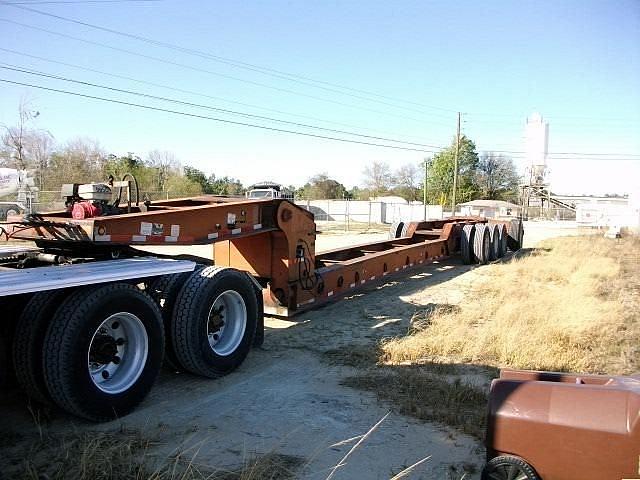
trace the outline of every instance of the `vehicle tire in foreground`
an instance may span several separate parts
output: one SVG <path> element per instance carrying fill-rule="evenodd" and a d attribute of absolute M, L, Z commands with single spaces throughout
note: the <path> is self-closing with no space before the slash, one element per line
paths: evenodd
<path fill-rule="evenodd" d="M 486 480 L 541 480 L 534 469 L 529 464 L 519 457 L 505 455 L 492 458 L 483 469 L 481 479 Z"/>
<path fill-rule="evenodd" d="M 251 281 L 246 274 L 235 269 L 211 266 L 195 273 L 189 278 L 180 292 L 176 301 L 172 326 L 172 336 L 174 349 L 179 362 L 187 371 L 210 378 L 215 378 L 230 372 L 244 361 L 252 345 L 258 323 L 259 308 L 255 290 Z"/>
<path fill-rule="evenodd" d="M 490 260 L 496 260 L 501 257 L 500 250 L 500 236 L 499 229 L 497 224 L 488 224 L 487 227 L 489 231 L 490 235 Z"/>
<path fill-rule="evenodd" d="M 17 324 L 13 344 L 13 358 L 15 374 L 20 386 L 30 398 L 42 404 L 50 404 L 51 400 L 45 382 L 43 366 L 43 342 L 50 321 L 64 298 L 69 294 L 69 290 L 62 289 L 58 290 L 38 292 L 34 294 L 24 308 Z"/>
<path fill-rule="evenodd" d="M 14 366 L 11 352 L 15 329 L 22 311 L 32 294 L 24 294 L 7 297 L 0 297 L 0 377 L 0 387 L 5 388 L 15 384 L 15 377 Z"/>
<path fill-rule="evenodd" d="M 474 240 L 475 232 L 475 225 L 469 224 L 463 227 L 461 234 L 461 256 L 464 264 L 472 264 L 474 260 L 473 251 Z"/>
<path fill-rule="evenodd" d="M 93 421 L 103 421 L 119 417 L 128 413 L 141 402 L 150 390 L 160 371 L 164 347 L 164 336 L 162 318 L 158 307 L 150 297 L 133 285 L 122 283 L 115 283 L 98 286 L 90 286 L 76 290 L 63 301 L 51 321 L 44 339 L 44 358 L 43 365 L 47 390 L 56 404 L 71 413 Z"/>
<path fill-rule="evenodd" d="M 473 251 L 476 261 L 480 264 L 485 264 L 489 261 L 491 253 L 491 241 L 488 225 L 479 223 L 475 225 L 475 233 L 473 247 Z"/>
<path fill-rule="evenodd" d="M 163 319 L 165 334 L 165 342 L 164 363 L 167 368 L 175 372 L 184 370 L 178 360 L 174 350 L 171 331 L 172 316 L 178 295 L 181 289 L 185 283 L 194 272 L 186 272 L 177 274 L 165 275 L 154 278 L 148 285 L 147 292 L 154 300 L 161 310 Z M 203 266 L 196 266 L 195 272 L 201 270 Z"/>

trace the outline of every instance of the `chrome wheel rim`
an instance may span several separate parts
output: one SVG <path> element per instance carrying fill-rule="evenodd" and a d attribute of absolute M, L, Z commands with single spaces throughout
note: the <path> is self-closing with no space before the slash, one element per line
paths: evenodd
<path fill-rule="evenodd" d="M 89 347 L 87 357 L 89 375 L 95 386 L 103 392 L 110 394 L 116 394 L 126 391 L 137 381 L 144 369 L 148 354 L 148 336 L 143 323 L 136 315 L 128 312 L 120 312 L 112 315 L 102 322 L 93 335 Z"/>
<path fill-rule="evenodd" d="M 209 344 L 214 353 L 220 356 L 226 356 L 231 354 L 236 351 L 242 340 L 246 329 L 247 319 L 247 311 L 245 303 L 241 295 L 237 292 L 233 290 L 227 290 L 219 295 L 213 303 L 209 311 L 207 326 L 207 334 Z"/>

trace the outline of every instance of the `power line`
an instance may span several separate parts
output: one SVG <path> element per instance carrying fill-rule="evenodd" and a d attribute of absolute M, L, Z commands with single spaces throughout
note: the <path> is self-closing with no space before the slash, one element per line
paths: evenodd
<path fill-rule="evenodd" d="M 336 133 L 383 141 L 388 142 L 439 149 L 441 146 L 417 143 L 382 137 L 368 135 L 347 131 L 327 128 L 269 117 L 215 107 L 208 105 L 200 104 L 159 96 L 97 84 L 32 70 L 25 69 L 11 65 L 5 64 L 10 66 L 4 66 L 0 65 L 0 68 L 12 71 L 83 85 L 142 97 L 150 99 L 163 101 L 191 107 L 202 108 L 216 111 L 222 113 L 237 115 L 256 119 L 282 123 L 299 127 L 315 129 Z"/>
<path fill-rule="evenodd" d="M 59 61 L 10 49 L 0 47 L 0 51 L 6 52 L 43 61 L 49 63 L 60 65 L 98 74 L 151 86 L 157 87 L 173 91 L 215 100 L 247 107 L 285 115 L 313 120 L 325 123 L 355 128 L 359 128 L 370 131 L 385 132 L 381 130 L 364 127 L 346 123 L 333 121 L 307 115 L 298 114 L 251 104 L 244 102 L 236 101 L 203 93 L 139 79 L 131 77 L 64 62 Z M 418 138 L 420 137 L 409 135 L 401 135 L 410 138 Z M 427 124 L 432 122 L 423 122 Z"/>
<path fill-rule="evenodd" d="M 165 0 L 35 0 L 33 1 L 22 1 L 0 2 L 5 5 L 27 5 L 50 4 L 95 4 L 122 3 L 145 3 L 160 2 Z"/>
<path fill-rule="evenodd" d="M 250 80 L 240 78 L 201 68 L 164 59 L 101 43 L 46 29 L 3 18 L 0 18 L 0 21 L 47 33 L 53 35 L 105 48 L 135 56 L 195 71 L 254 85 L 273 90 L 321 101 L 361 110 L 410 120 L 422 123 L 426 123 L 424 120 L 395 113 L 387 112 L 356 105 L 346 103 L 331 99 L 310 95 L 292 90 L 287 89 L 264 84 Z"/>
<path fill-rule="evenodd" d="M 340 94 L 350 96 L 368 101 L 380 103 L 397 108 L 408 108 L 348 93 L 312 84 L 315 83 L 338 88 L 371 96 L 419 106 L 431 109 L 453 113 L 457 110 L 436 106 L 428 105 L 413 101 L 396 98 L 345 86 L 279 70 L 212 54 L 198 50 L 177 45 L 101 26 L 23 6 L 14 6 L 16 8 L 91 28 L 154 45 L 209 59 L 221 63 L 275 77 Z M 414 111 L 421 112 L 414 109 L 407 109 Z"/>
<path fill-rule="evenodd" d="M 235 125 L 261 129 L 271 131 L 298 135 L 347 143 L 351 143 L 407 151 L 411 151 L 427 153 L 436 153 L 432 150 L 429 150 L 382 144 L 321 135 L 310 133 L 283 129 L 261 125 L 242 122 L 179 111 L 130 102 L 74 92 L 48 87 L 9 80 L 0 78 L 1 82 L 33 88 L 85 98 L 134 107 L 149 110 L 213 121 Z"/>

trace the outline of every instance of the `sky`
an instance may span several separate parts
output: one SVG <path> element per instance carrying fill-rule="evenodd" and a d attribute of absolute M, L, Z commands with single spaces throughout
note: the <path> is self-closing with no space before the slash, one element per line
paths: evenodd
<path fill-rule="evenodd" d="M 0 124 L 15 125 L 20 100 L 25 97 L 40 114 L 35 126 L 50 131 L 60 145 L 76 137 L 96 138 L 109 154 L 135 153 L 143 157 L 151 150 L 173 151 L 181 162 L 217 176 L 232 176 L 247 184 L 263 180 L 300 185 L 313 175 L 324 171 L 349 187 L 363 183 L 363 169 L 374 161 L 387 162 L 392 169 L 421 160 L 454 140 L 457 112 L 461 112 L 462 132 L 475 142 L 479 152 L 504 151 L 524 170 L 523 135 L 526 117 L 537 110 L 549 123 L 549 177 L 555 194 L 627 193 L 640 187 L 640 0 L 434 1 L 260 1 L 0 0 L 0 70 L 0 79 L 176 111 L 194 116 L 158 111 L 0 82 Z M 210 118 L 404 148 L 408 150 L 323 139 L 216 121 Z M 10 70 L 6 66 L 173 100 L 169 102 Z M 93 28 L 42 13 L 117 31 L 121 34 Z M 325 131 L 282 121 L 322 127 Z M 157 42 L 142 41 L 130 36 L 140 36 Z"/>

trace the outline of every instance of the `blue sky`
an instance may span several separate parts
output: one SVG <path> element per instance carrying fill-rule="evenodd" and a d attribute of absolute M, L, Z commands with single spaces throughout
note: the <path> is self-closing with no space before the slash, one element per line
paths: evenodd
<path fill-rule="evenodd" d="M 202 95 L 187 94 L 55 64 L 0 50 L 0 62 L 99 84 L 249 113 L 436 146 L 449 144 L 455 132 L 455 111 L 463 111 L 463 130 L 481 150 L 521 151 L 524 118 L 537 110 L 550 122 L 550 152 L 612 153 L 611 159 L 596 161 L 589 157 L 549 160 L 554 191 L 561 193 L 627 192 L 637 188 L 640 178 L 640 1 L 618 1 L 350 1 L 314 2 L 272 1 L 252 2 L 177 0 L 72 4 L 32 2 L 31 8 L 269 68 L 402 100 L 398 101 L 315 83 L 303 84 L 160 47 L 5 5 L 19 0 L 0 0 L 0 23 L 0 47 L 50 59 L 196 92 Z M 419 160 L 429 154 L 336 142 L 259 130 L 0 84 L 0 123 L 14 124 L 20 98 L 26 94 L 41 113 L 37 125 L 50 130 L 59 143 L 78 136 L 96 138 L 107 151 L 119 154 L 131 151 L 143 156 L 151 149 L 175 151 L 181 161 L 213 174 L 234 176 L 246 183 L 266 179 L 299 184 L 315 173 L 325 171 L 349 187 L 361 183 L 363 166 L 375 160 L 388 162 L 393 168 Z M 278 126 L 274 124 L 81 86 L 0 69 L 0 78 L 109 97 L 198 114 Z M 138 53 L 131 54 L 47 33 L 10 22 L 16 22 Z M 139 55 L 163 59 L 183 66 L 162 63 Z M 613 160 L 634 153 L 636 160 Z"/>

